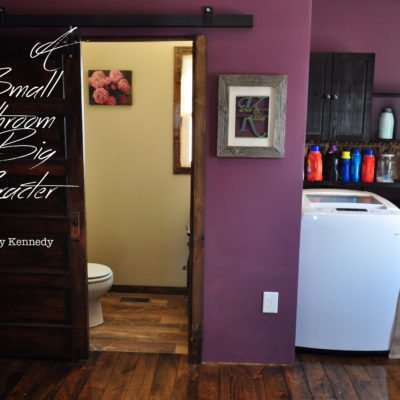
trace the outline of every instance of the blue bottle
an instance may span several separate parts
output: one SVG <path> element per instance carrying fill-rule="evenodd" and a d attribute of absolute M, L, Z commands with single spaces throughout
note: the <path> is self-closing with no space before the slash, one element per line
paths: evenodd
<path fill-rule="evenodd" d="M 352 154 L 351 158 L 350 173 L 350 180 L 354 182 L 359 182 L 360 180 L 361 161 L 362 159 L 361 153 L 359 148 L 354 148 Z"/>
<path fill-rule="evenodd" d="M 340 180 L 343 181 L 350 181 L 350 160 L 351 162 L 350 155 L 350 151 L 342 151 L 341 161 L 340 170 Z"/>

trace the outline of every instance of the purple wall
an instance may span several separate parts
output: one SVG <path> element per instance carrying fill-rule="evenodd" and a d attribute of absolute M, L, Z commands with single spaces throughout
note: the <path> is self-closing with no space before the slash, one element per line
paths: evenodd
<path fill-rule="evenodd" d="M 312 28 L 311 51 L 365 52 L 371 52 L 376 53 L 375 70 L 375 83 L 374 90 L 378 92 L 400 92 L 400 48 L 399 44 L 400 32 L 400 2 L 396 0 L 365 0 L 361 2 L 357 0 L 319 0 L 313 2 L 312 13 Z"/>
<path fill-rule="evenodd" d="M 374 92 L 395 92 L 400 93 L 400 47 L 399 43 L 400 33 L 400 2 L 396 0 L 362 0 L 318 0 L 313 2 L 312 11 L 312 28 L 311 51 L 361 52 L 367 52 L 376 53 L 375 68 L 375 77 Z M 375 97 L 372 102 L 372 138 L 376 137 L 378 126 L 378 118 L 382 108 L 388 106 L 393 107 L 397 121 L 395 138 L 400 139 L 400 99 Z"/>
<path fill-rule="evenodd" d="M 209 32 L 209 109 L 208 132 L 209 154 L 207 159 L 206 216 L 206 233 L 204 315 L 205 331 L 203 361 L 279 363 L 293 362 L 294 356 L 294 345 L 300 212 L 307 87 L 308 76 L 310 1 L 268 1 L 249 2 L 241 11 L 255 15 L 254 28 L 248 32 L 236 31 L 229 34 L 222 32 Z M 284 159 L 221 159 L 216 157 L 217 99 L 217 75 L 222 73 L 253 74 L 288 74 L 288 92 L 286 138 L 286 151 Z M 261 314 L 262 291 L 279 291 L 279 314 Z"/>
<path fill-rule="evenodd" d="M 205 250 L 204 303 L 204 332 L 203 361 L 275 363 L 291 363 L 294 359 L 294 346 L 298 258 L 302 178 L 305 132 L 309 50 L 311 23 L 311 0 L 250 0 L 244 3 L 230 0 L 214 0 L 213 5 L 216 13 L 235 13 L 254 14 L 254 28 L 248 29 L 123 30 L 101 31 L 105 36 L 108 32 L 123 34 L 184 34 L 205 33 L 208 38 L 208 102 L 207 125 Z M 218 74 L 288 74 L 288 91 L 286 137 L 286 153 L 284 159 L 222 159 L 216 157 Z M 149 0 L 133 7 L 131 0 L 116 0 L 112 2 L 88 0 L 58 4 L 52 0 L 21 1 L 5 0 L 3 4 L 9 13 L 179 13 L 200 13 L 204 2 L 173 0 L 162 2 Z M 261 314 L 262 291 L 279 291 L 279 314 Z"/>

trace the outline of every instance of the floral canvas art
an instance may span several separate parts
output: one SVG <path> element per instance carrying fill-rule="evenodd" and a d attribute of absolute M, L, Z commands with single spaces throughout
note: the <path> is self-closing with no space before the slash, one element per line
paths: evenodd
<path fill-rule="evenodd" d="M 132 71 L 124 70 L 88 70 L 89 82 L 89 105 L 107 105 L 111 106 L 116 105 L 132 105 Z"/>

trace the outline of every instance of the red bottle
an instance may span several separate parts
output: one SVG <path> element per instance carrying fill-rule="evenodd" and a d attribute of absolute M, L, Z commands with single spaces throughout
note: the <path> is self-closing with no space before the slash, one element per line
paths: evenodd
<path fill-rule="evenodd" d="M 323 174 L 322 173 L 323 166 L 322 161 L 322 156 L 320 150 L 320 145 L 312 145 L 307 158 L 307 162 L 306 179 L 309 180 L 322 181 Z"/>
<path fill-rule="evenodd" d="M 374 150 L 370 149 L 368 149 L 367 151 L 366 149 L 364 156 L 363 156 L 361 172 L 361 181 L 364 182 L 372 182 L 374 181 L 375 161 Z"/>

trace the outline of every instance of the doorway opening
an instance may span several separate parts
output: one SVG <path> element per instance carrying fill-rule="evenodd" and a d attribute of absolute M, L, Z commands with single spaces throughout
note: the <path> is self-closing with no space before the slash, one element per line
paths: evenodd
<path fill-rule="evenodd" d="M 192 279 L 194 253 L 202 255 L 198 248 L 203 243 L 190 236 L 190 258 L 189 256 L 187 228 L 198 235 L 202 230 L 202 222 L 202 205 L 195 211 L 193 202 L 199 202 L 202 191 L 202 179 L 197 179 L 197 196 L 195 166 L 191 175 L 173 174 L 173 75 L 174 47 L 192 47 L 196 39 L 163 40 L 145 41 L 126 39 L 120 41 L 90 40 L 81 44 L 83 101 L 85 140 L 86 199 L 88 234 L 88 261 L 108 265 L 114 273 L 114 289 L 102 297 L 105 323 L 89 330 L 90 350 L 104 350 L 187 353 L 189 344 L 189 358 L 193 361 L 199 358 L 201 321 L 196 320 L 201 306 L 192 298 L 194 292 L 199 299 L 198 279 Z M 122 102 L 117 100 L 118 82 L 108 81 L 91 85 L 90 78 L 95 71 L 101 71 L 108 78 L 128 70 L 131 74 L 124 87 L 131 91 L 122 92 Z M 202 114 L 197 107 L 198 115 L 194 109 L 193 160 L 201 177 L 203 151 L 196 155 L 196 129 L 204 125 Z M 99 85 L 115 98 L 100 104 L 93 104 L 94 85 Z M 196 61 L 194 61 L 194 96 L 198 95 L 199 79 L 196 75 Z M 195 263 L 202 264 L 202 257 L 197 256 Z M 194 322 L 197 335 L 192 335 Z M 197 147 L 201 150 L 201 145 L 197 139 Z"/>

